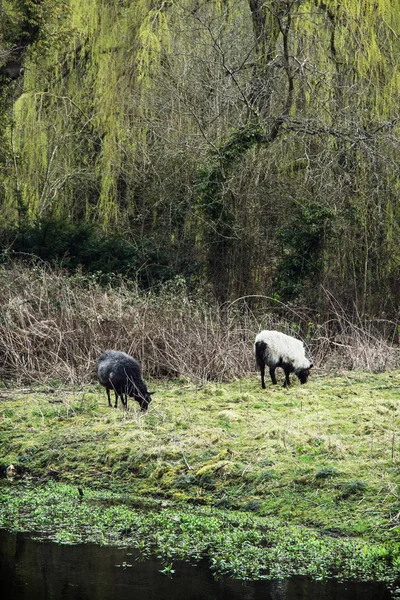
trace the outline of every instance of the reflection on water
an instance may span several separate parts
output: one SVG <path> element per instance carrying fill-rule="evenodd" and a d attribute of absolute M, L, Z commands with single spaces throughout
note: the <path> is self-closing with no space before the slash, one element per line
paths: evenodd
<path fill-rule="evenodd" d="M 21 533 L 16 535 L 0 530 L 0 595 L 9 600 L 215 600 L 390 600 L 390 594 L 382 584 L 350 583 L 340 584 L 336 582 L 320 583 L 299 577 L 284 581 L 242 583 L 228 578 L 217 581 L 205 565 L 195 566 L 182 562 L 174 562 L 175 573 L 171 579 L 159 571 L 163 568 L 162 562 L 155 560 L 136 562 L 127 549 L 89 545 L 63 546 L 48 542 L 38 542 Z M 133 565 L 123 567 L 123 562 Z"/>

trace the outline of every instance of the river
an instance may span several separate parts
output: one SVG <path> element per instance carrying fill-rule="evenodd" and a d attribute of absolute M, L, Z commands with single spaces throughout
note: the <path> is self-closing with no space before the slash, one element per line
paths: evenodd
<path fill-rule="evenodd" d="M 330 582 L 315 582 L 303 577 L 295 577 L 282 581 L 260 581 L 243 583 L 227 577 L 215 579 L 206 564 L 194 565 L 177 561 L 171 566 L 175 572 L 170 576 L 161 572 L 165 566 L 159 559 L 136 561 L 128 549 L 84 544 L 69 546 L 46 541 L 37 541 L 27 534 L 13 534 L 0 529 L 0 595 L 7 600 L 305 600 L 391 600 L 391 594 L 382 583 Z"/>

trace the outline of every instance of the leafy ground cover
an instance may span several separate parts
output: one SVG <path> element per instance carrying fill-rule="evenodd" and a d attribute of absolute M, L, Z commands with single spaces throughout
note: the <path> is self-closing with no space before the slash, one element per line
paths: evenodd
<path fill-rule="evenodd" d="M 0 467 L 10 475 L 1 487 L 0 526 L 15 530 L 36 531 L 66 544 L 82 541 L 133 546 L 141 556 L 155 551 L 169 561 L 179 558 L 195 560 L 206 557 L 216 573 L 228 573 L 240 578 L 282 577 L 299 572 L 319 579 L 332 575 L 348 578 L 386 580 L 394 585 L 400 574 L 400 485 L 400 371 L 377 374 L 353 372 L 313 376 L 305 387 L 295 383 L 288 391 L 279 386 L 261 390 L 257 376 L 226 384 L 212 383 L 196 387 L 182 380 L 151 385 L 157 392 L 147 414 L 142 414 L 132 400 L 128 411 L 108 408 L 106 396 L 100 387 L 1 390 Z"/>

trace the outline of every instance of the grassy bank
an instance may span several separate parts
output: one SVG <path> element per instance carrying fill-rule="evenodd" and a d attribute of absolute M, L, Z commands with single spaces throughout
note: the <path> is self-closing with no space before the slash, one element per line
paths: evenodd
<path fill-rule="evenodd" d="M 293 573 L 307 573 L 314 577 L 339 576 L 395 581 L 400 575 L 400 555 L 397 541 L 400 529 L 400 410 L 399 406 L 400 372 L 394 371 L 377 374 L 346 371 L 328 376 L 314 374 L 305 387 L 295 383 L 288 391 L 279 386 L 261 390 L 257 375 L 230 383 L 212 383 L 196 386 L 183 379 L 167 383 L 151 382 L 156 394 L 147 414 L 141 414 L 132 400 L 128 411 L 108 409 L 105 392 L 96 385 L 77 388 L 50 387 L 1 390 L 0 468 L 14 464 L 15 476 L 3 486 L 0 525 L 16 529 L 46 531 L 59 541 L 72 542 L 83 540 L 132 545 L 142 552 L 159 551 L 168 563 L 176 557 L 193 558 L 208 557 L 215 571 L 251 578 L 284 576 Z"/>

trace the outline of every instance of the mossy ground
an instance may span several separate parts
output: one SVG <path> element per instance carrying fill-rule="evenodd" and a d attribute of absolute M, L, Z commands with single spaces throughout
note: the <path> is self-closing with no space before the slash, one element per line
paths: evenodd
<path fill-rule="evenodd" d="M 151 509 L 154 514 L 175 511 L 181 521 L 185 512 L 203 511 L 205 522 L 213 515 L 252 515 L 252 519 L 276 519 L 282 540 L 284 531 L 294 539 L 293 527 L 322 537 L 331 544 L 353 543 L 367 562 L 368 548 L 393 560 L 390 578 L 394 579 L 400 568 L 399 554 L 395 552 L 400 526 L 400 372 L 377 374 L 351 372 L 339 375 L 315 376 L 303 387 L 296 380 L 290 389 L 269 385 L 262 391 L 257 377 L 228 384 L 208 384 L 198 387 L 183 381 L 165 383 L 153 382 L 156 394 L 147 414 L 141 414 L 135 401 L 130 401 L 129 411 L 108 408 L 105 391 L 96 385 L 79 390 L 57 388 L 52 392 L 3 389 L 1 393 L 0 467 L 14 466 L 18 475 L 11 487 L 3 486 L 3 525 L 11 526 L 10 498 L 26 495 L 25 484 L 21 487 L 15 483 L 20 475 L 23 483 L 37 476 L 42 484 L 49 479 L 58 482 L 52 490 L 64 484 L 76 501 L 78 496 L 77 486 L 83 490 L 83 502 L 97 500 L 122 506 Z M 337 572 L 340 567 L 326 566 L 325 572 Z M 261 571 L 253 571 L 250 577 L 260 576 Z M 17 518 L 12 526 L 19 528 Z"/>

